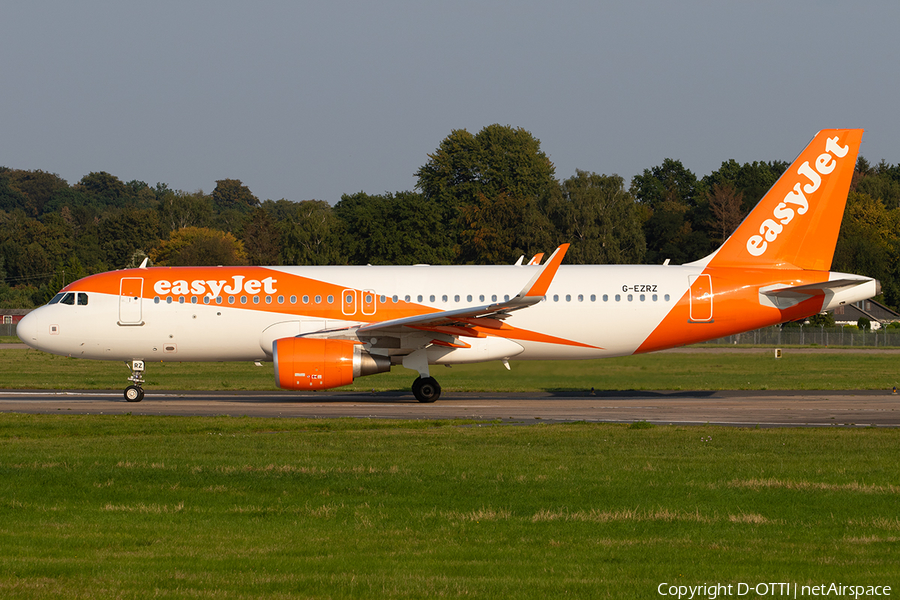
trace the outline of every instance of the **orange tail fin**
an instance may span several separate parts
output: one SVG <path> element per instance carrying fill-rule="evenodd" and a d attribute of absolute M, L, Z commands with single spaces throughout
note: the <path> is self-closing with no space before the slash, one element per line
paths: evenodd
<path fill-rule="evenodd" d="M 863 133 L 862 129 L 831 129 L 820 131 L 734 232 L 716 252 L 697 263 L 712 266 L 731 266 L 830 270 L 845 205 Z"/>

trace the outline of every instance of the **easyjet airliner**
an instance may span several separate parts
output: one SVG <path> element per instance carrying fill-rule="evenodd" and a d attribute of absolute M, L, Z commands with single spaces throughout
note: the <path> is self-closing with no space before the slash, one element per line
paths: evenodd
<path fill-rule="evenodd" d="M 18 336 L 31 347 L 60 355 L 127 362 L 132 372 L 124 396 L 129 401 L 141 401 L 144 365 L 153 361 L 272 361 L 278 387 L 295 390 L 319 390 L 348 385 L 357 377 L 386 371 L 399 364 L 418 373 L 411 390 L 420 402 L 435 402 L 442 388 L 430 374 L 430 365 L 517 360 L 586 359 L 643 353 L 693 343 L 798 319 L 879 294 L 880 284 L 872 278 L 829 271 L 863 130 L 838 129 L 820 131 L 725 243 L 710 256 L 685 265 L 561 265 L 568 246 L 564 243 L 541 265 L 539 259 L 508 266 L 164 267 L 128 269 L 89 276 L 64 287 L 48 304 L 28 314 L 18 325 Z"/>

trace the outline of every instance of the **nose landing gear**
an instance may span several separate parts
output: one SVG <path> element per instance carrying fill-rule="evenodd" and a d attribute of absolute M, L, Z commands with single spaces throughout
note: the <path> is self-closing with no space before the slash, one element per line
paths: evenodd
<path fill-rule="evenodd" d="M 124 393 L 125 400 L 129 402 L 139 402 L 143 400 L 144 396 L 144 392 L 142 388 L 144 381 L 143 377 L 144 365 L 144 360 L 134 360 L 127 364 L 132 371 L 132 375 L 127 379 L 134 383 L 125 388 Z"/>

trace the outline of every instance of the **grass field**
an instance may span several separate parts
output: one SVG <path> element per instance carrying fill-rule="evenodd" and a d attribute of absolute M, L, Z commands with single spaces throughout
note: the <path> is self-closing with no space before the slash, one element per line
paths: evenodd
<path fill-rule="evenodd" d="M 900 384 L 900 354 L 869 352 L 862 354 L 788 351 L 778 360 L 771 351 L 742 353 L 726 352 L 695 352 L 661 353 L 587 361 L 511 362 L 511 372 L 497 362 L 453 367 L 432 367 L 432 375 L 438 379 L 445 392 L 464 391 L 599 390 L 652 389 L 696 390 L 741 389 L 889 389 Z M 124 389 L 129 372 L 124 363 L 92 361 L 55 356 L 33 350 L 1 349 L 0 354 L 0 388 L 81 389 Z M 276 390 L 271 362 L 258 367 L 251 363 L 148 363 L 145 388 L 150 391 L 163 389 L 206 390 Z M 392 372 L 360 378 L 345 390 L 408 390 L 416 373 L 397 366 Z"/>
<path fill-rule="evenodd" d="M 656 597 L 659 584 L 687 585 L 786 582 L 808 585 L 835 583 L 900 586 L 900 473 L 897 462 L 900 431 L 889 429 L 754 429 L 582 424 L 519 427 L 430 422 L 264 420 L 260 419 L 0 415 L 0 598 L 535 598 Z"/>

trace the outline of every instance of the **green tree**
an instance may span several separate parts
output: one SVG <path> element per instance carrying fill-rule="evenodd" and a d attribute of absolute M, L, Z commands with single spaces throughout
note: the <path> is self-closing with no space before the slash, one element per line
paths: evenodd
<path fill-rule="evenodd" d="M 834 317 L 833 313 L 829 312 L 821 313 L 809 317 L 808 321 L 811 326 L 822 327 L 834 327 L 836 323 Z"/>
<path fill-rule="evenodd" d="M 187 227 L 208 227 L 213 217 L 213 208 L 210 196 L 203 194 L 202 189 L 191 193 L 180 191 L 166 190 L 164 193 L 157 195 L 158 201 L 157 207 L 162 233 L 167 236 L 173 231 Z"/>
<path fill-rule="evenodd" d="M 65 224 L 57 214 L 46 223 L 28 218 L 21 209 L 10 213 L 0 213 L 0 254 L 7 273 L 7 282 L 13 285 L 29 285 L 37 287 L 45 284 L 53 277 L 56 266 L 62 263 L 71 252 L 70 239 Z"/>
<path fill-rule="evenodd" d="M 713 241 L 721 244 L 731 235 L 746 216 L 742 208 L 743 193 L 738 191 L 729 183 L 714 183 L 709 190 L 707 198 L 710 211 L 714 220 L 711 224 L 716 236 Z"/>
<path fill-rule="evenodd" d="M 79 183 L 75 185 L 75 189 L 96 198 L 99 203 L 106 206 L 122 208 L 126 205 L 130 195 L 129 190 L 120 179 L 106 172 L 92 172 L 82 178 Z"/>
<path fill-rule="evenodd" d="M 214 206 L 217 211 L 221 212 L 233 209 L 246 213 L 250 212 L 259 205 L 259 201 L 241 181 L 237 179 L 225 179 L 216 181 L 216 186 L 212 193 L 212 201 Z"/>
<path fill-rule="evenodd" d="M 327 202 L 316 200 L 308 200 L 295 203 L 283 199 L 276 202 L 267 201 L 262 206 L 271 213 L 280 231 L 283 264 L 296 265 L 338 265 L 347 263 L 347 254 L 343 246 L 343 223 L 332 208 Z"/>
<path fill-rule="evenodd" d="M 643 260 L 646 252 L 646 245 L 642 228 L 642 213 L 629 192 L 625 190 L 623 179 L 617 175 L 608 176 L 577 170 L 576 175 L 563 181 L 552 205 L 552 217 L 561 242 L 566 241 L 572 244 L 566 256 L 566 262 L 577 264 L 601 264 L 638 263 Z"/>
<path fill-rule="evenodd" d="M 280 236 L 275 223 L 264 208 L 257 208 L 244 230 L 243 242 L 249 264 L 256 265 L 281 265 L 281 249 Z"/>
<path fill-rule="evenodd" d="M 342 246 L 350 264 L 414 264 L 418 263 L 443 264 L 450 260 L 451 250 L 441 220 L 441 210 L 433 203 L 429 202 L 420 194 L 408 191 L 378 195 L 369 195 L 362 192 L 351 195 L 344 195 L 334 209 L 334 213 L 341 222 L 344 234 Z"/>
<path fill-rule="evenodd" d="M 648 169 L 633 178 L 630 191 L 646 212 L 643 226 L 647 247 L 647 261 L 657 263 L 667 259 L 678 264 L 702 258 L 712 250 L 712 245 L 706 230 L 711 219 L 703 187 L 692 172 L 684 167 L 680 161 L 666 158 L 660 166 Z"/>
<path fill-rule="evenodd" d="M 710 191 L 717 185 L 723 188 L 729 187 L 742 198 L 740 209 L 743 217 L 748 214 L 788 167 L 789 163 L 782 161 L 761 162 L 756 161 L 742 165 L 731 159 L 722 163 L 721 167 L 702 179 L 703 188 Z"/>
<path fill-rule="evenodd" d="M 63 264 L 59 265 L 52 279 L 44 286 L 40 289 L 40 297 L 38 304 L 43 304 L 48 301 L 65 286 L 72 282 L 82 278 L 87 274 L 76 256 L 69 256 Z"/>
<path fill-rule="evenodd" d="M 150 257 L 157 266 L 219 266 L 247 265 L 247 258 L 242 242 L 230 233 L 207 228 L 188 227 L 174 232 L 155 249 L 150 252 Z"/>
<path fill-rule="evenodd" d="M 24 211 L 27 209 L 28 198 L 23 194 L 12 186 L 11 179 L 11 174 L 13 170 L 6 167 L 0 167 L 0 210 L 8 212 L 11 212 L 17 209 Z"/>
<path fill-rule="evenodd" d="M 149 186 L 146 182 L 135 180 L 125 183 L 125 187 L 128 195 L 128 199 L 127 203 L 138 208 L 155 208 L 158 202 L 155 190 Z"/>
<path fill-rule="evenodd" d="M 881 280 L 884 303 L 893 308 L 900 307 L 900 239 L 896 234 L 900 229 L 900 209 L 889 209 L 879 200 L 858 192 L 849 192 L 848 199 L 835 251 L 832 270 L 860 274 Z"/>
<path fill-rule="evenodd" d="M 546 214 L 551 197 L 558 185 L 551 160 L 540 150 L 540 141 L 525 129 L 494 124 L 486 127 L 475 136 L 464 130 L 454 130 L 416 173 L 417 186 L 427 201 L 436 203 L 442 211 L 441 217 L 452 242 L 456 243 L 456 261 L 472 263 L 488 263 L 514 261 L 520 254 L 549 250 L 555 235 Z"/>
<path fill-rule="evenodd" d="M 524 129 L 495 124 L 485 127 L 475 136 L 464 130 L 455 130 L 442 141 L 435 153 L 429 155 L 429 161 L 416 172 L 418 182 L 416 187 L 422 191 L 426 198 L 450 207 L 474 203 L 478 195 L 494 196 L 503 191 L 512 196 L 523 198 L 548 197 L 554 182 L 554 166 L 540 148 L 540 141 Z"/>
<path fill-rule="evenodd" d="M 540 213 L 528 199 L 515 196 L 502 191 L 493 196 L 479 195 L 477 201 L 460 207 L 460 220 L 459 243 L 456 252 L 458 261 L 468 264 L 502 264 L 514 262 L 522 255 L 533 255 L 539 252 L 552 250 L 554 235 L 551 222 L 545 214 Z"/>
<path fill-rule="evenodd" d="M 215 215 L 214 224 L 219 229 L 233 233 L 238 237 L 243 236 L 243 230 L 249 221 L 253 209 L 259 206 L 259 201 L 241 181 L 236 179 L 217 180 L 217 184 L 211 195 Z"/>
<path fill-rule="evenodd" d="M 68 208 L 68 218 L 76 229 L 83 226 L 99 217 L 102 212 L 106 207 L 100 199 L 85 192 L 72 188 L 65 188 L 56 191 L 44 206 L 44 213 L 61 212 Z"/>
<path fill-rule="evenodd" d="M 142 250 L 146 252 L 157 245 L 159 238 L 159 223 L 157 211 L 153 209 L 140 209 L 131 207 L 121 210 L 108 212 L 98 225 L 96 234 L 103 261 L 106 269 L 117 269 L 122 268 L 129 264 L 132 256 L 136 250 Z"/>
<path fill-rule="evenodd" d="M 881 201 L 887 208 L 891 209 L 900 207 L 900 178 L 895 176 L 896 170 L 882 160 L 874 169 L 870 167 L 865 159 L 859 158 L 853 184 L 853 190 Z"/>
<path fill-rule="evenodd" d="M 23 170 L 10 170 L 9 175 L 9 185 L 14 189 L 24 195 L 27 199 L 24 208 L 29 217 L 40 217 L 45 211 L 45 206 L 56 193 L 69 189 L 68 183 L 58 175 L 38 170 L 31 171 Z"/>

